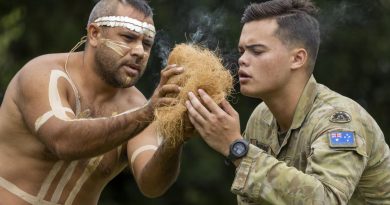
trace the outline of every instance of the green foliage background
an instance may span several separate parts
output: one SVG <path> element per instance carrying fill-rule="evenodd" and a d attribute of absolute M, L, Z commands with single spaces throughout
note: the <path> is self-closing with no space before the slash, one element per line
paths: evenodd
<path fill-rule="evenodd" d="M 390 38 L 390 0 L 314 0 L 321 9 L 319 18 L 322 26 L 322 43 L 315 72 L 317 81 L 326 85 L 332 89 L 355 100 L 368 110 L 382 128 L 389 143 L 390 139 Z M 95 2 L 91 0 L 84 1 L 68 0 L 0 0 L 0 102 L 8 84 L 15 73 L 30 59 L 43 54 L 69 51 L 85 33 L 85 26 L 89 13 Z M 237 66 L 236 61 L 238 57 L 236 45 L 241 31 L 240 17 L 249 0 L 152 0 L 150 3 L 155 13 L 155 24 L 159 31 L 159 39 L 155 45 L 155 49 L 148 65 L 148 70 L 137 86 L 149 97 L 159 78 L 158 74 L 163 62 L 159 57 L 164 53 L 162 47 L 190 41 L 200 42 L 214 49 L 218 48 L 228 67 L 236 72 Z M 184 204 L 188 205 L 235 204 L 235 197 L 229 190 L 234 174 L 233 168 L 224 166 L 222 157 L 211 149 L 198 138 L 186 144 L 182 160 L 182 169 L 178 180 L 164 196 L 156 199 L 149 199 L 142 196 L 128 170 L 117 177 L 110 183 L 103 193 L 99 205 L 136 204 L 148 205 L 161 204 Z M 250 114 L 259 101 L 245 97 L 238 93 L 230 100 L 241 115 L 242 130 Z"/>

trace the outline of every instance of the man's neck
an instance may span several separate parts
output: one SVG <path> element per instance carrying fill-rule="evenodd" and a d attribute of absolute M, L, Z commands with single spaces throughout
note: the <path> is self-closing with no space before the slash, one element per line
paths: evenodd
<path fill-rule="evenodd" d="M 273 94 L 272 96 L 268 96 L 263 98 L 264 103 L 266 104 L 274 116 L 279 126 L 281 132 L 287 132 L 290 128 L 292 124 L 296 108 L 303 91 L 306 83 L 301 83 L 298 81 L 286 85 L 283 90 L 282 88 L 279 92 Z"/>
<path fill-rule="evenodd" d="M 103 80 L 97 74 L 93 67 L 95 64 L 92 56 L 88 52 L 84 52 L 79 54 L 75 59 L 78 68 L 74 70 L 76 78 L 75 80 L 78 88 L 83 98 L 87 98 L 91 100 L 101 101 L 105 101 L 105 99 L 110 99 L 117 94 L 120 90 L 109 85 Z"/>

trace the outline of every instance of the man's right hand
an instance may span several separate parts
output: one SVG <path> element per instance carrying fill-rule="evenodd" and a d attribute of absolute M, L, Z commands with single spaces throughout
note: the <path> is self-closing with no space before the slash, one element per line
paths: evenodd
<path fill-rule="evenodd" d="M 171 96 L 178 96 L 176 95 L 180 92 L 180 88 L 178 85 L 174 84 L 167 84 L 168 80 L 172 77 L 180 74 L 184 71 L 183 67 L 182 67 L 175 65 L 169 65 L 161 71 L 161 74 L 160 81 L 149 101 L 147 107 L 151 112 L 153 112 L 155 108 L 166 105 L 169 105 L 177 103 L 177 99 Z M 174 95 L 169 95 L 169 94 L 173 94 Z"/>

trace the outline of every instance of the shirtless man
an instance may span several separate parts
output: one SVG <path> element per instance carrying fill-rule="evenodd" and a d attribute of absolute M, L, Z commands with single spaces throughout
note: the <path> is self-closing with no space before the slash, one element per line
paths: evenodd
<path fill-rule="evenodd" d="M 172 103 L 174 99 L 163 97 L 168 93 L 177 93 L 179 89 L 176 85 L 165 84 L 169 77 L 181 73 L 183 68 L 172 66 L 162 69 L 160 83 L 149 101 L 133 86 L 144 72 L 149 57 L 155 34 L 152 17 L 152 10 L 144 0 L 100 0 L 91 13 L 87 28 L 86 46 L 84 52 L 43 55 L 30 61 L 17 73 L 8 86 L 0 111 L 0 205 L 52 205 L 59 204 L 96 205 L 104 186 L 125 168 L 130 165 L 135 173 L 137 183 L 144 194 L 151 197 L 161 195 L 172 184 L 177 174 L 177 160 L 173 160 L 174 165 L 170 164 L 171 155 L 175 158 L 178 151 L 174 149 L 162 149 L 146 163 L 142 163 L 140 156 L 145 159 L 152 157 L 147 150 L 153 150 L 160 144 L 156 138 L 146 138 L 145 142 L 139 138 L 133 143 L 127 141 L 144 129 L 153 119 L 153 111 L 155 107 L 165 103 Z M 135 165 L 131 166 L 131 161 L 137 161 Z"/>

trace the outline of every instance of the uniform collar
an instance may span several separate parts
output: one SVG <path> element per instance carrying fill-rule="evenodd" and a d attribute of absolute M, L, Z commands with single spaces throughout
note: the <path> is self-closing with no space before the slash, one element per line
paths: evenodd
<path fill-rule="evenodd" d="M 299 99 L 294 115 L 292 124 L 289 129 L 282 144 L 279 144 L 277 133 L 277 124 L 275 119 L 271 112 L 266 112 L 262 117 L 264 121 L 268 124 L 272 131 L 270 138 L 270 147 L 275 156 L 278 156 L 281 150 L 287 143 L 291 135 L 292 130 L 298 129 L 302 124 L 310 111 L 314 103 L 314 101 L 317 95 L 317 83 L 312 74 L 312 76 L 309 79 Z"/>
<path fill-rule="evenodd" d="M 294 113 L 293 121 L 291 126 L 290 129 L 295 129 L 299 128 L 302 124 L 307 115 L 311 109 L 314 103 L 314 100 L 317 95 L 317 83 L 313 75 L 311 75 L 299 99 L 296 109 Z M 263 119 L 269 126 L 271 126 L 275 123 L 276 123 L 275 119 L 272 113 L 270 112 L 264 114 Z"/>
<path fill-rule="evenodd" d="M 313 75 L 311 75 L 301 95 L 296 109 L 294 115 L 293 121 L 290 129 L 296 129 L 300 127 L 311 109 L 313 107 L 314 101 L 317 95 L 317 83 Z"/>

